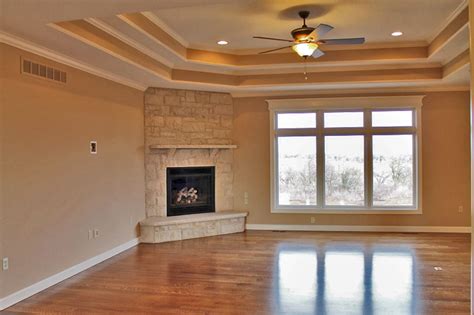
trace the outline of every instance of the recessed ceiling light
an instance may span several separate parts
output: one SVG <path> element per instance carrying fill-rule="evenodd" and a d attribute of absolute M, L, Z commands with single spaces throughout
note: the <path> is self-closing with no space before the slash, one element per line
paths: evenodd
<path fill-rule="evenodd" d="M 404 34 L 400 31 L 394 31 L 396 32 L 392 32 L 391 35 L 395 37 L 397 37 L 402 35 Z"/>
<path fill-rule="evenodd" d="M 224 40 L 221 40 L 216 43 L 219 45 L 227 45 L 228 43 L 228 42 Z"/>

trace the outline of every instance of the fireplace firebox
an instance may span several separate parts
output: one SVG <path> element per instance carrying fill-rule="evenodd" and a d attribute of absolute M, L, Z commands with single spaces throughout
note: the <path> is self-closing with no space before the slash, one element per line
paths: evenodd
<path fill-rule="evenodd" d="M 215 167 L 172 167 L 167 169 L 167 216 L 173 216 L 211 212 L 215 212 Z"/>

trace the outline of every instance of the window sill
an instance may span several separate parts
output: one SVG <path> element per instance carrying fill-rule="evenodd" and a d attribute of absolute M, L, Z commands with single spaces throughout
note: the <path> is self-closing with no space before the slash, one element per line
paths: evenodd
<path fill-rule="evenodd" d="M 415 215 L 422 214 L 422 209 L 399 209 L 395 208 L 373 209 L 339 209 L 335 208 L 331 209 L 311 209 L 285 208 L 283 209 L 272 209 L 270 213 L 289 214 L 353 214 L 373 214 L 378 215 L 382 214 L 399 215 Z"/>

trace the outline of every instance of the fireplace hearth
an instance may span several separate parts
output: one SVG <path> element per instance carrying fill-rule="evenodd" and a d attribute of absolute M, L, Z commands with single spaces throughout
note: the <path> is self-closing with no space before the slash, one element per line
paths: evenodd
<path fill-rule="evenodd" d="M 167 169 L 167 216 L 173 216 L 211 212 L 215 212 L 215 167 L 171 167 Z"/>

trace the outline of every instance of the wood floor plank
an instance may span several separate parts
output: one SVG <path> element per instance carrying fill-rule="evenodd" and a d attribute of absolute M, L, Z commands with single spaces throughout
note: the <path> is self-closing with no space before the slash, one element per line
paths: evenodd
<path fill-rule="evenodd" d="M 243 233 L 160 244 L 142 244 L 6 309 L 5 314 L 61 314 L 70 313 L 93 314 L 469 314 L 470 300 L 470 236 L 466 234 L 294 232 L 248 231 Z M 434 267 L 442 267 L 442 271 L 436 271 Z"/>

